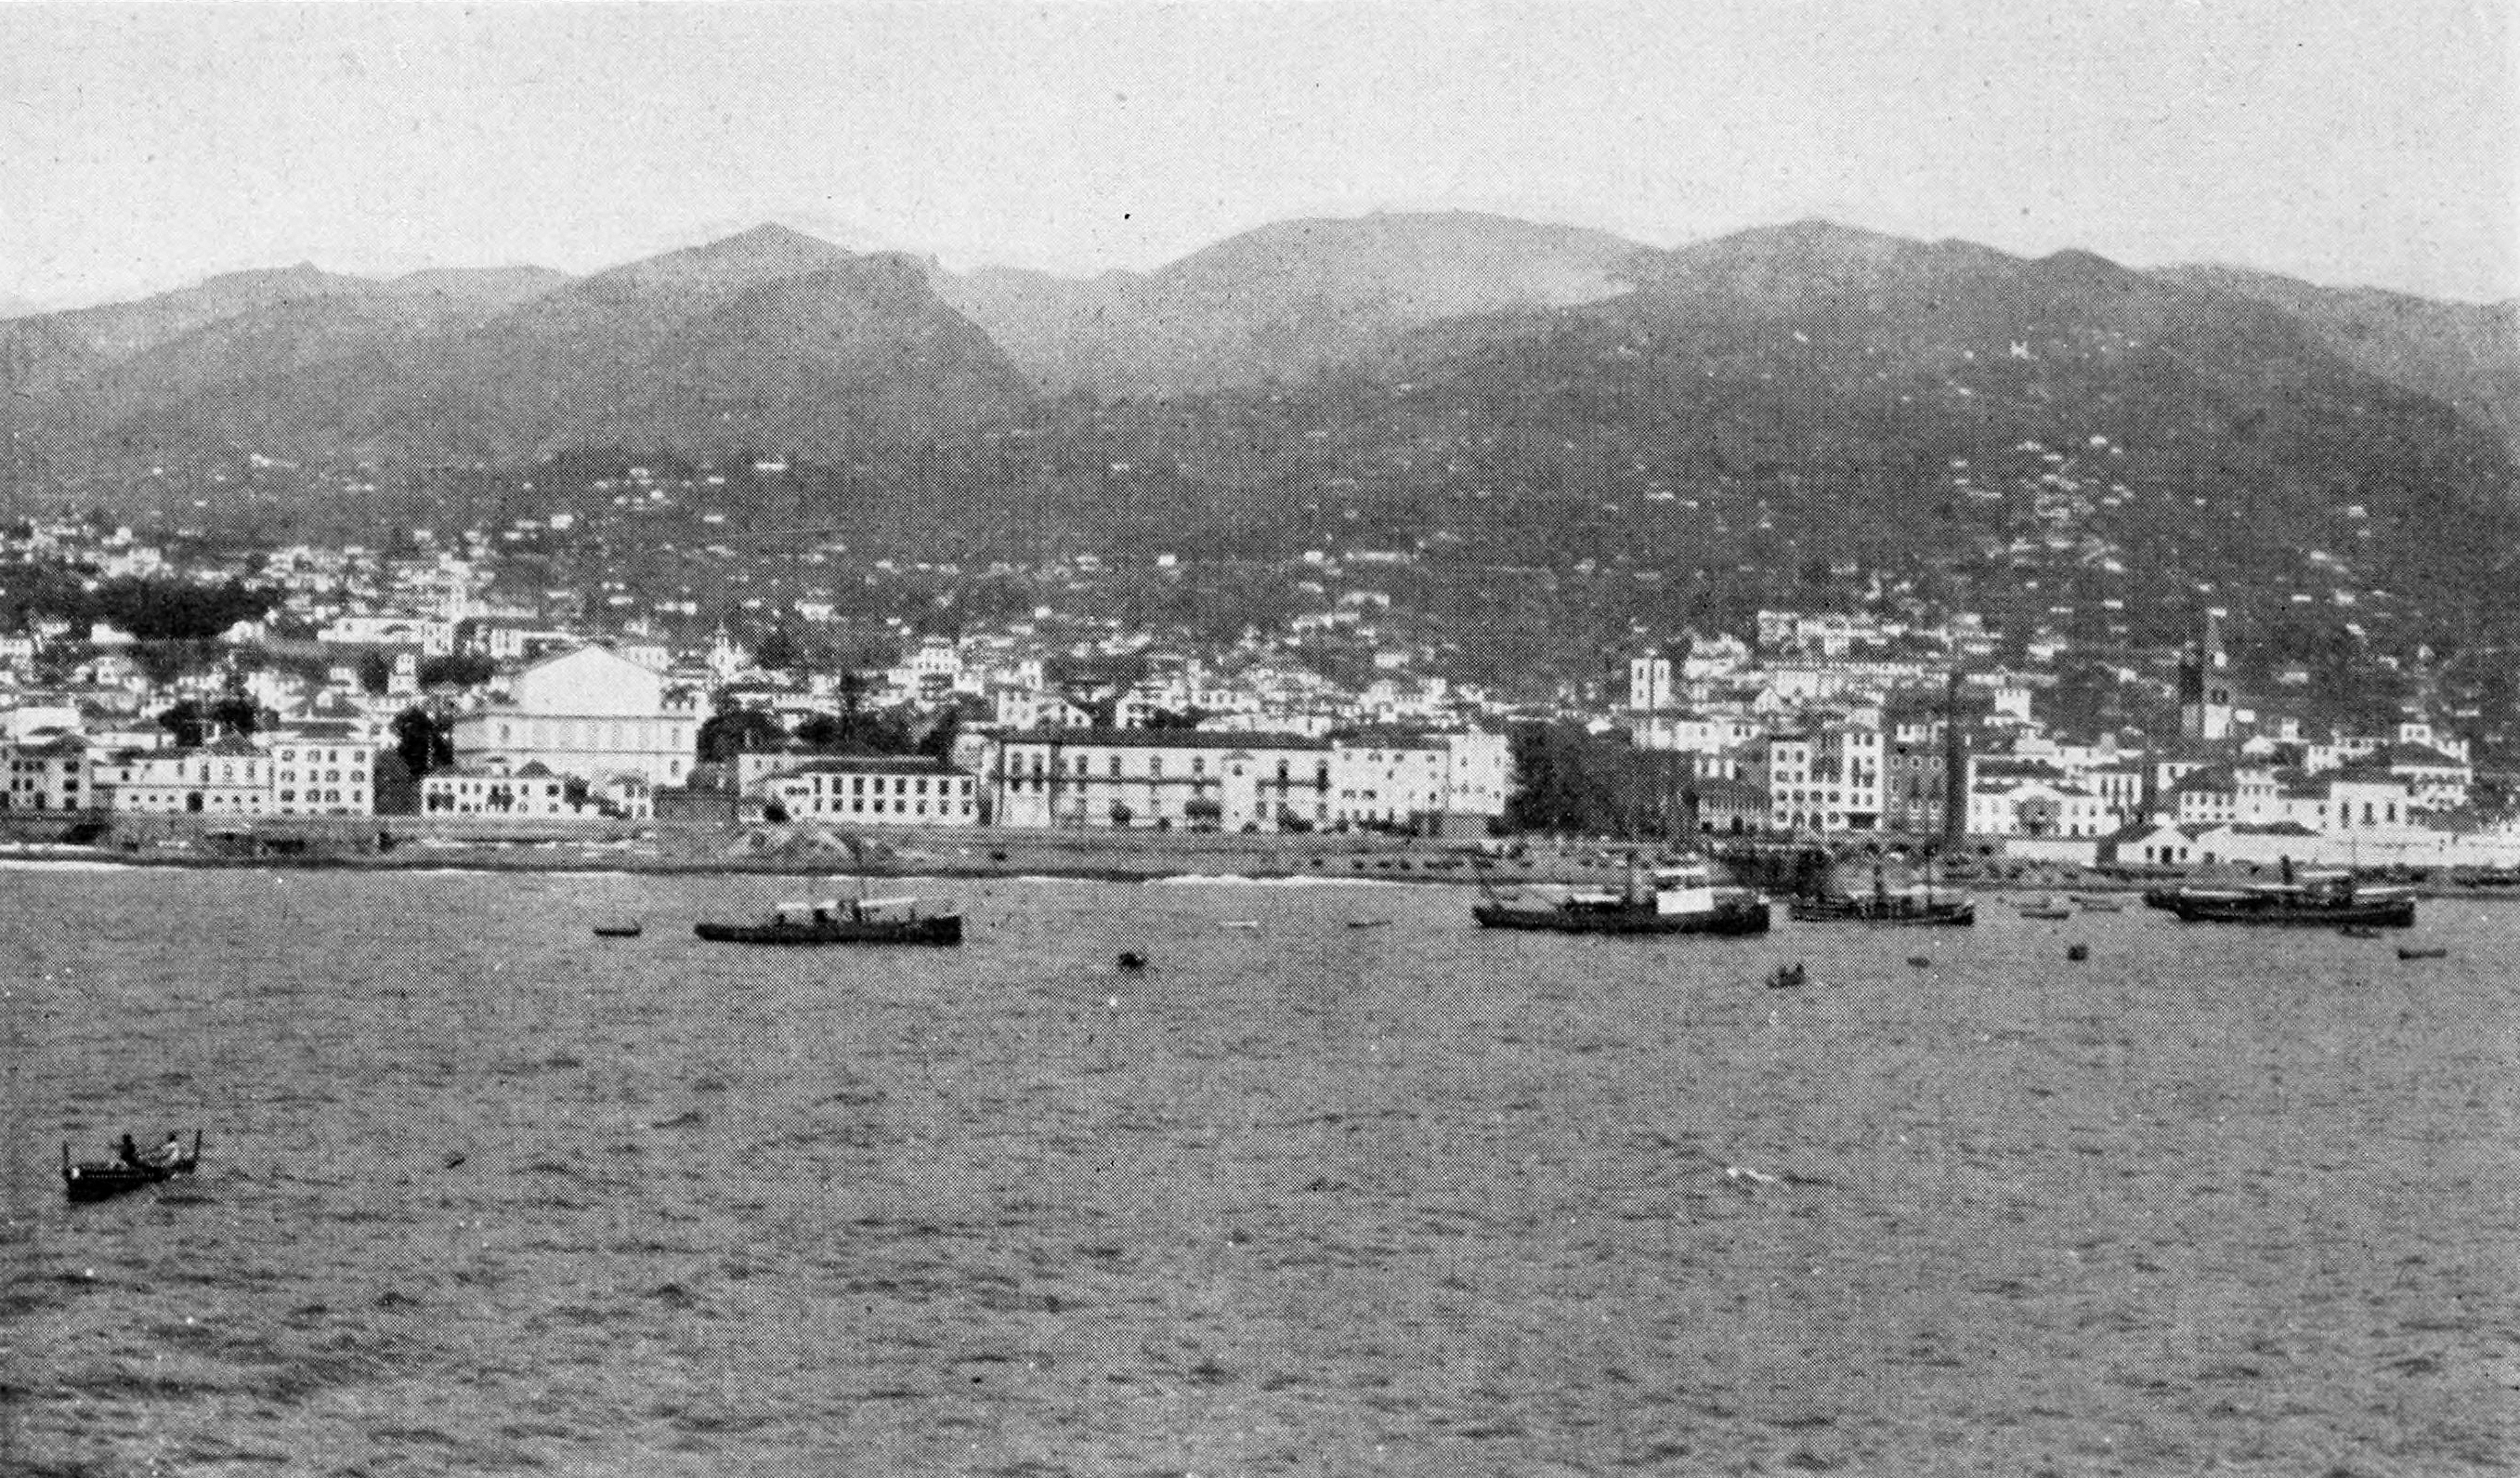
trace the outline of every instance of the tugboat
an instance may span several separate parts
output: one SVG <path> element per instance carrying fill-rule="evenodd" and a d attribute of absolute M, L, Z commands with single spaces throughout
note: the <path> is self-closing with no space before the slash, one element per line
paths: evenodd
<path fill-rule="evenodd" d="M 2222 889 L 2183 887 L 2147 893 L 2145 902 L 2190 921 L 2371 928 L 2411 926 L 2415 920 L 2415 896 L 2408 887 L 2361 887 L 2350 873 L 2306 873 L 2298 880 L 2253 884 Z"/>
<path fill-rule="evenodd" d="M 963 920 L 959 911 L 929 908 L 920 897 L 830 899 L 781 903 L 754 923 L 697 922 L 694 933 L 703 941 L 787 946 L 844 944 L 907 944 L 960 946 Z"/>
<path fill-rule="evenodd" d="M 1822 922 L 1863 922 L 1868 924 L 1964 926 L 1974 925 L 1974 902 L 1966 897 L 1937 897 L 1930 879 L 1918 890 L 1894 893 L 1887 888 L 1880 866 L 1874 866 L 1872 890 L 1866 895 L 1826 894 L 1788 900 L 1788 917 L 1797 921 Z"/>
<path fill-rule="evenodd" d="M 1581 933 L 1750 935 L 1767 933 L 1771 923 L 1768 902 L 1753 890 L 1716 886 L 1710 867 L 1700 860 L 1656 868 L 1648 877 L 1634 854 L 1629 855 L 1626 883 L 1619 889 L 1518 889 L 1509 893 L 1497 892 L 1482 878 L 1487 898 L 1473 908 L 1473 918 L 1483 927 Z"/>

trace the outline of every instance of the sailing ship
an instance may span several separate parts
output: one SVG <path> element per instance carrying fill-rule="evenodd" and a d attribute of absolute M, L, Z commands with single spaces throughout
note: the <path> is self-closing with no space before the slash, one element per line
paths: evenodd
<path fill-rule="evenodd" d="M 1660 866 L 1647 873 L 1634 854 L 1629 855 L 1625 884 L 1618 888 L 1521 888 L 1500 892 L 1482 875 L 1483 900 L 1472 908 L 1475 920 L 1484 927 L 1581 933 L 1746 935 L 1767 933 L 1771 923 L 1768 902 L 1754 890 L 1717 885 L 1711 868 L 1701 860 Z"/>

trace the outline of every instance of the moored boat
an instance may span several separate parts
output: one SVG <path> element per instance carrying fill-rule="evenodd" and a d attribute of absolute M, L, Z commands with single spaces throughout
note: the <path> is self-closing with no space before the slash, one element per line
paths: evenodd
<path fill-rule="evenodd" d="M 619 922 L 595 924 L 592 931 L 595 936 L 612 938 L 637 938 L 642 934 L 642 924 L 635 920 Z"/>
<path fill-rule="evenodd" d="M 172 1176 L 194 1174 L 201 1152 L 201 1135 L 198 1129 L 189 1149 L 172 1134 L 156 1151 L 138 1152 L 130 1136 L 123 1136 L 115 1160 L 72 1162 L 68 1143 L 63 1146 L 62 1165 L 67 1198 L 74 1203 L 102 1200 L 164 1181 Z"/>
<path fill-rule="evenodd" d="M 2038 899 L 2024 901 L 2015 906 L 2019 917 L 2029 919 L 2059 920 L 2071 918 L 2072 908 L 2060 900 L 2049 896 Z"/>
<path fill-rule="evenodd" d="M 1968 898 L 1936 897 L 1928 893 L 1877 893 L 1869 895 L 1834 895 L 1787 900 L 1788 915 L 1793 920 L 1815 922 L 1858 922 L 1888 925 L 1967 926 L 1975 922 L 1975 903 Z"/>
<path fill-rule="evenodd" d="M 1890 890 L 1882 868 L 1877 861 L 1872 868 L 1870 891 L 1861 894 L 1823 892 L 1787 900 L 1788 918 L 1803 922 L 1857 922 L 1881 925 L 1936 926 L 1972 926 L 1975 920 L 1975 903 L 1968 896 L 1936 891 L 1929 867 L 1924 882 L 1902 892 Z"/>
<path fill-rule="evenodd" d="M 2342 928 L 2348 924 L 2368 928 L 2411 926 L 2415 920 L 2415 896 L 2405 887 L 2363 887 L 2349 873 L 2310 874 L 2297 881 L 2247 884 L 2228 888 L 2182 887 L 2146 894 L 2147 903 L 2171 912 L 2183 920 Z"/>
<path fill-rule="evenodd" d="M 754 923 L 696 922 L 695 934 L 703 941 L 787 946 L 885 943 L 955 946 L 962 944 L 962 917 L 959 911 L 931 907 L 922 899 L 908 897 L 830 899 L 781 903 Z"/>
<path fill-rule="evenodd" d="M 1748 935 L 1768 932 L 1771 922 L 1768 902 L 1753 890 L 1717 885 L 1707 865 L 1699 861 L 1658 868 L 1648 876 L 1631 857 L 1627 883 L 1621 888 L 1523 888 L 1508 892 L 1493 891 L 1471 911 L 1477 923 L 1484 927 L 1579 933 Z"/>

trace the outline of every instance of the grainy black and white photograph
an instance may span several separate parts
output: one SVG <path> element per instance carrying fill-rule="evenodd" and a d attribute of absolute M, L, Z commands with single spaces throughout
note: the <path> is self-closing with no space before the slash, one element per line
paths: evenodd
<path fill-rule="evenodd" d="M 1872 1478 L 2484 1478 L 2520 1471 L 2520 67 L 2508 0 L 1717 0 L 1696 4 L 1309 0 L 351 4 L 0 3 L 0 1472 L 36 1478 L 431 1478 L 442 1475 L 1485 1478 L 1838 1473 Z"/>

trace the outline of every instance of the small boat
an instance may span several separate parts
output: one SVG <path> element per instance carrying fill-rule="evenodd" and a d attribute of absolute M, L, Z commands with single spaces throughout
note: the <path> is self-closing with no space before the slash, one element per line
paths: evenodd
<path fill-rule="evenodd" d="M 2363 939 L 2375 939 L 2381 937 L 2380 930 L 2374 926 L 2360 924 L 2346 924 L 2339 928 L 2340 935 L 2351 938 Z"/>
<path fill-rule="evenodd" d="M 2123 899 L 2103 896 L 2072 895 L 2070 900 L 2072 904 L 2086 912 L 2121 912 L 2125 906 Z"/>
<path fill-rule="evenodd" d="M 1147 967 L 1148 962 L 1144 954 L 1137 951 L 1123 951 L 1116 958 L 1116 967 L 1124 971 L 1142 971 Z"/>
<path fill-rule="evenodd" d="M 1706 863 L 1694 862 L 1656 869 L 1648 879 L 1632 854 L 1625 885 L 1618 889 L 1519 889 L 1504 893 L 1482 884 L 1488 897 L 1472 909 L 1474 920 L 1482 927 L 1577 933 L 1746 935 L 1767 933 L 1771 923 L 1768 902 L 1753 890 L 1717 886 Z"/>
<path fill-rule="evenodd" d="M 1233 930 L 1256 930 L 1260 928 L 1260 922 L 1255 919 L 1230 919 L 1219 922 L 1221 928 Z"/>
<path fill-rule="evenodd" d="M 1806 967 L 1802 962 L 1797 962 L 1790 965 L 1778 967 L 1768 976 L 1766 983 L 1769 989 L 1784 989 L 1801 987 L 1807 983 Z"/>
<path fill-rule="evenodd" d="M 198 1129 L 189 1150 L 172 1135 L 158 1149 L 144 1153 L 137 1151 L 130 1135 L 123 1136 L 115 1160 L 72 1162 L 67 1142 L 63 1147 L 62 1164 L 67 1198 L 72 1202 L 90 1202 L 110 1198 L 175 1176 L 195 1173 L 202 1141 Z"/>
<path fill-rule="evenodd" d="M 2051 895 L 2047 897 L 2018 904 L 2016 908 L 2020 917 L 2027 919 L 2042 919 L 2052 920 L 2069 918 L 2072 915 L 2072 908 Z"/>
<path fill-rule="evenodd" d="M 781 903 L 757 922 L 746 924 L 702 921 L 695 924 L 695 934 L 703 941 L 785 946 L 846 944 L 905 944 L 960 946 L 964 922 L 959 911 L 929 909 L 921 898 L 906 897 L 832 899 Z"/>
<path fill-rule="evenodd" d="M 2421 947 L 2400 946 L 2396 952 L 2399 959 L 2405 961 L 2439 959 L 2447 958 L 2448 948 L 2439 946 Z"/>
<path fill-rule="evenodd" d="M 2066 957 L 2069 962 L 2079 963 L 2088 961 L 2090 954 L 2090 948 L 2087 944 L 2077 943 L 2069 946 L 2066 952 Z"/>
<path fill-rule="evenodd" d="M 1347 920 L 1347 927 L 1355 929 L 1375 928 L 1389 925 L 1391 920 L 1387 918 L 1372 918 L 1371 919 L 1353 919 Z"/>
<path fill-rule="evenodd" d="M 618 938 L 637 938 L 642 934 L 642 924 L 635 920 L 621 922 L 597 924 L 593 926 L 593 933 L 596 937 Z"/>

